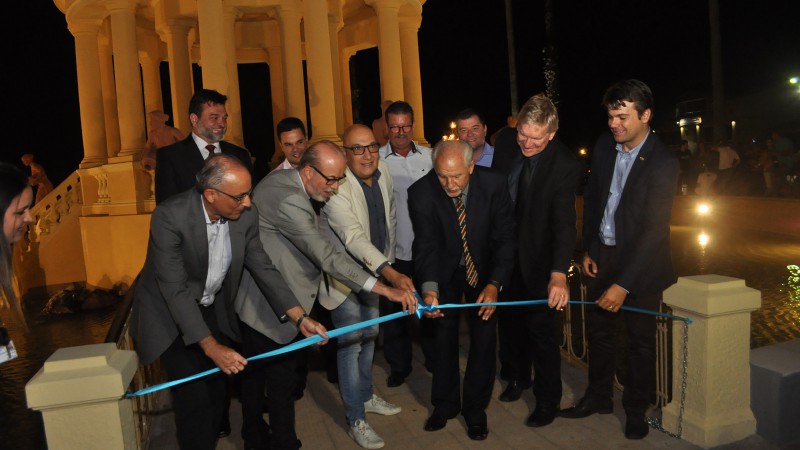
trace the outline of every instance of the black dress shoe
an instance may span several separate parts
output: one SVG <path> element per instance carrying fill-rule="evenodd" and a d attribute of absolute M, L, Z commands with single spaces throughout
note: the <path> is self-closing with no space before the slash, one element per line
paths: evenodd
<path fill-rule="evenodd" d="M 387 386 L 390 387 L 396 387 L 400 386 L 404 383 L 405 379 L 405 377 L 395 373 L 392 373 L 387 379 Z"/>
<path fill-rule="evenodd" d="M 558 404 L 543 402 L 537 402 L 536 408 L 526 421 L 526 425 L 530 427 L 542 427 L 548 425 L 553 422 L 555 418 L 558 414 L 560 409 Z"/>
<path fill-rule="evenodd" d="M 560 411 L 560 416 L 566 418 L 584 418 L 596 413 L 601 414 L 609 414 L 613 412 L 613 402 L 609 399 L 598 399 L 594 397 L 585 396 L 580 400 L 576 406 Z"/>
<path fill-rule="evenodd" d="M 625 428 L 625 438 L 635 440 L 642 439 L 647 436 L 649 432 L 649 428 L 645 420 L 643 415 L 628 415 L 627 418 Z"/>
<path fill-rule="evenodd" d="M 226 411 L 222 416 L 222 420 L 220 420 L 219 425 L 219 433 L 216 435 L 222 438 L 231 435 L 231 420 Z"/>
<path fill-rule="evenodd" d="M 435 413 L 426 420 L 424 427 L 424 431 L 436 431 L 441 429 L 445 427 L 448 419 L 445 418 Z"/>
<path fill-rule="evenodd" d="M 503 393 L 497 398 L 503 402 L 512 402 L 518 400 L 521 396 L 523 392 L 526 388 L 520 382 L 516 381 L 510 381 Z"/>
<path fill-rule="evenodd" d="M 488 427 L 485 425 L 469 425 L 467 432 L 469 438 L 473 440 L 485 440 L 488 435 Z"/>

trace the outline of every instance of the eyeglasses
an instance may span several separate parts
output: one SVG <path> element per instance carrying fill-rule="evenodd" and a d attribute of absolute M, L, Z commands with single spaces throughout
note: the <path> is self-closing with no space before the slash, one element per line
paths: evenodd
<path fill-rule="evenodd" d="M 391 132 L 396 133 L 401 132 L 401 131 L 405 133 L 411 131 L 412 127 L 413 129 L 413 124 L 409 125 L 399 126 L 389 126 L 388 128 Z"/>
<path fill-rule="evenodd" d="M 363 155 L 367 149 L 371 153 L 377 153 L 379 150 L 381 144 L 374 142 L 367 145 L 361 146 L 363 145 L 355 145 L 350 147 L 344 146 L 342 147 L 352 151 L 354 155 Z"/>
<path fill-rule="evenodd" d="M 312 165 L 309 166 L 326 180 L 326 184 L 329 186 L 336 184 L 342 184 L 346 180 L 346 176 L 344 175 L 340 177 L 331 177 L 327 176 L 324 174 L 318 169 Z"/>
<path fill-rule="evenodd" d="M 237 204 L 241 204 L 243 201 L 245 197 L 253 198 L 252 197 L 252 190 L 246 193 L 236 196 L 227 193 L 218 189 L 214 188 L 211 188 L 214 190 L 219 193 L 223 194 L 237 202 Z"/>

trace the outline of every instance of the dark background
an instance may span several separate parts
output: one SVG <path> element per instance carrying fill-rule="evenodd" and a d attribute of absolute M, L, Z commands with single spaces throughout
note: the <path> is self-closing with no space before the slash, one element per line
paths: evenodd
<path fill-rule="evenodd" d="M 674 132 L 676 102 L 710 95 L 710 64 L 708 2 L 700 0 L 643 1 L 628 0 L 554 0 L 555 45 L 558 58 L 560 137 L 571 148 L 589 146 L 605 128 L 605 111 L 598 105 L 606 86 L 619 79 L 634 77 L 649 83 L 655 95 L 655 130 Z M 0 154 L 2 160 L 18 162 L 22 153 L 33 153 L 56 184 L 76 168 L 83 156 L 78 104 L 74 44 L 63 14 L 49 0 L 36 0 L 12 4 L 6 8 L 4 86 L 12 96 L 7 103 L 6 134 L 8 141 Z M 429 0 L 424 4 L 419 40 L 426 137 L 433 144 L 443 135 L 456 111 L 468 106 L 480 108 L 487 118 L 490 134 L 503 124 L 510 111 L 505 15 L 503 0 Z M 725 97 L 733 98 L 785 86 L 788 95 L 800 96 L 787 85 L 788 77 L 800 75 L 799 2 L 785 0 L 743 1 L 720 0 L 720 14 Z M 513 8 L 520 107 L 529 96 L 545 90 L 542 55 L 545 44 L 544 0 L 515 0 Z M 245 64 L 239 69 L 246 146 L 258 157 L 269 157 L 274 150 L 267 64 Z M 377 49 L 361 51 L 351 61 L 352 86 L 359 90 L 354 96 L 361 121 L 368 124 L 379 114 L 380 92 Z M 165 95 L 165 112 L 172 115 L 169 95 Z M 166 68 L 162 66 L 165 91 L 169 92 Z"/>

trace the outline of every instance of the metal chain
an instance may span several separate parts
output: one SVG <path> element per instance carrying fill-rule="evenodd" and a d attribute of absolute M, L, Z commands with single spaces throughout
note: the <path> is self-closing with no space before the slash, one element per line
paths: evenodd
<path fill-rule="evenodd" d="M 683 348 L 682 363 L 682 373 L 680 399 L 678 419 L 677 429 L 677 433 L 673 433 L 663 428 L 662 422 L 660 418 L 647 418 L 647 421 L 651 427 L 660 431 L 672 437 L 680 439 L 682 438 L 682 424 L 685 406 L 685 402 L 687 379 L 688 357 L 688 322 L 683 321 L 682 344 Z"/>

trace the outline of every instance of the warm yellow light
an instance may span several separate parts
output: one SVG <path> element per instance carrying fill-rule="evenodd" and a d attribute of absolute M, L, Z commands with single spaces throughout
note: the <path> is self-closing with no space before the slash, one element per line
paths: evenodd
<path fill-rule="evenodd" d="M 697 205 L 697 212 L 702 215 L 706 215 L 710 212 L 710 208 L 711 209 L 709 205 L 705 203 L 704 203 Z"/>
<path fill-rule="evenodd" d="M 709 243 L 710 239 L 709 235 L 703 232 L 698 235 L 698 243 L 703 247 L 704 247 Z"/>
<path fill-rule="evenodd" d="M 456 128 L 456 124 L 455 122 L 451 122 L 450 125 L 450 129 L 454 129 Z"/>
<path fill-rule="evenodd" d="M 582 156 L 586 156 L 587 154 L 587 149 L 585 148 L 580 148 L 579 150 L 579 154 Z"/>

